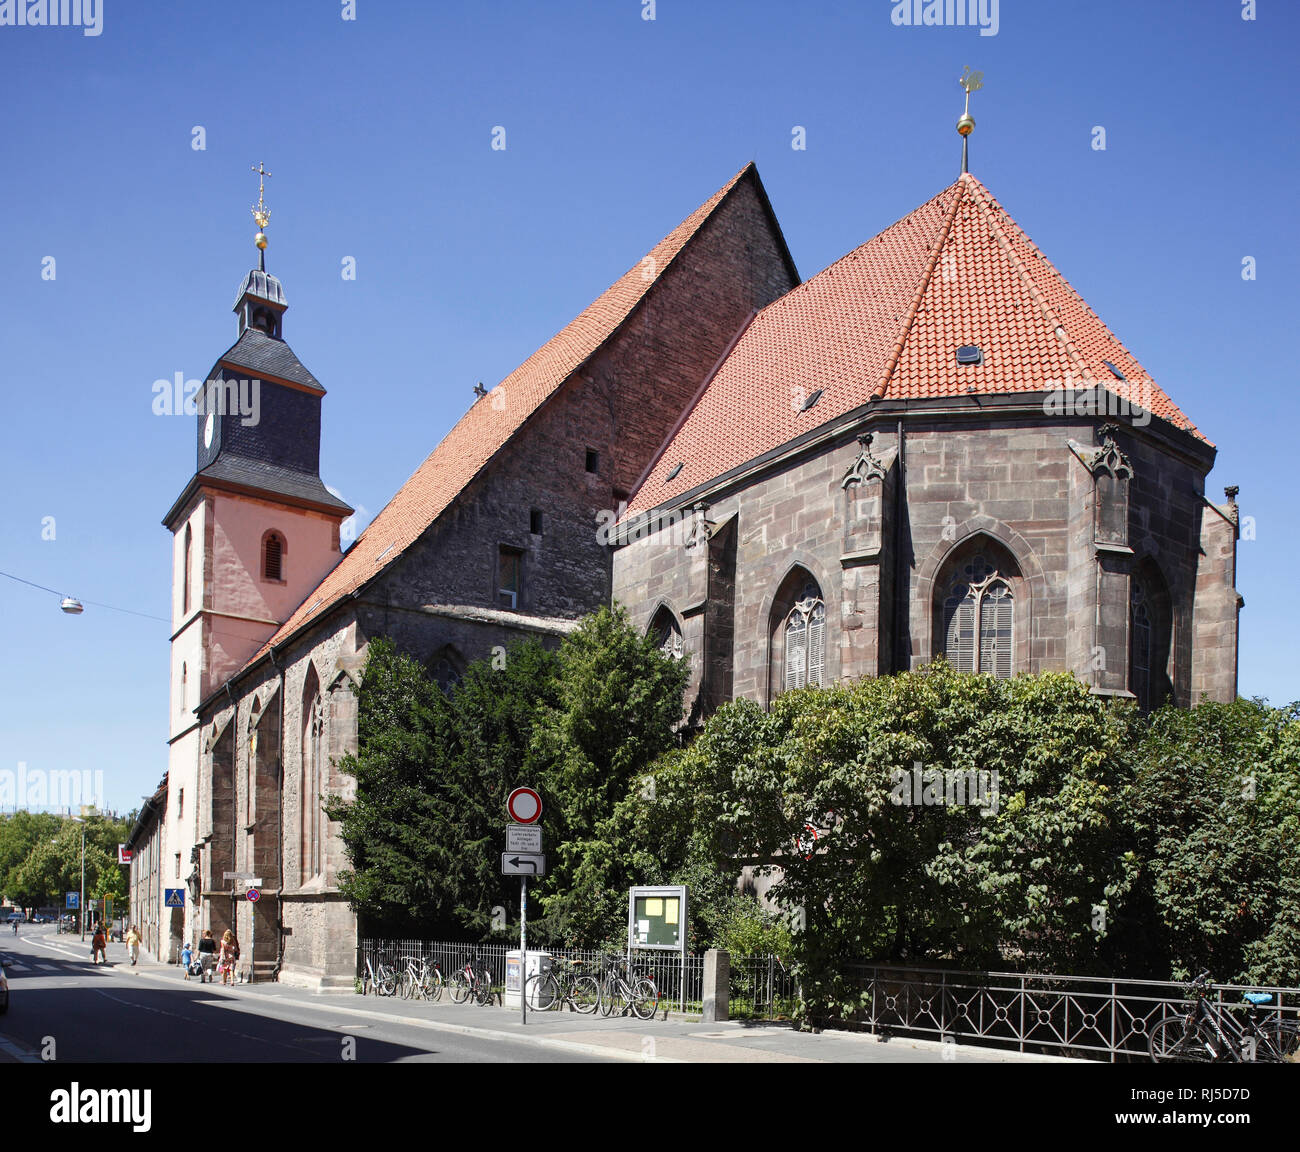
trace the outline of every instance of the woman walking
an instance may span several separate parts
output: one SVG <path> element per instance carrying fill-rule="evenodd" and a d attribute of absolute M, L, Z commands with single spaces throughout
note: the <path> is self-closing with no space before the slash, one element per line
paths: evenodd
<path fill-rule="evenodd" d="M 227 929 L 223 935 L 220 947 L 218 969 L 221 974 L 223 984 L 234 984 L 234 970 L 235 962 L 239 956 L 239 949 L 237 941 L 232 930 Z"/>
<path fill-rule="evenodd" d="M 125 942 L 127 946 L 131 965 L 135 966 L 138 960 L 141 940 L 140 934 L 135 926 L 131 926 L 128 930 L 125 937 Z"/>
<path fill-rule="evenodd" d="M 206 929 L 200 941 L 198 947 L 199 957 L 202 969 L 200 977 L 201 982 L 211 982 L 211 972 L 216 960 L 217 945 L 211 929 Z"/>

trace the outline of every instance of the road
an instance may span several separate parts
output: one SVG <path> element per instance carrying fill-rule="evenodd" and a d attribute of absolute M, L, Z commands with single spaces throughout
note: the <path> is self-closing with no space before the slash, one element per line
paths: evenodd
<path fill-rule="evenodd" d="M 276 996 L 272 985 L 264 991 L 162 979 L 143 969 L 131 970 L 122 944 L 109 945 L 109 966 L 94 966 L 77 936 L 58 934 L 54 926 L 23 926 L 16 938 L 5 927 L 0 946 L 12 990 L 9 1014 L 0 1017 L 0 1060 L 78 1062 L 239 1063 L 437 1062 L 484 1063 L 600 1061 L 597 1055 L 540 1049 L 534 1045 L 482 1035 L 465 1035 L 349 1013 L 349 997 L 316 997 L 313 1004 Z"/>

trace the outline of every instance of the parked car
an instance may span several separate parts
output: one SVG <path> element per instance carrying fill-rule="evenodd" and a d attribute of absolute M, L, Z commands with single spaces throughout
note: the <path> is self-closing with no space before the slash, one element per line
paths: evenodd
<path fill-rule="evenodd" d="M 37 914 L 32 917 L 30 922 L 34 924 L 44 924 L 50 922 L 49 918 L 41 914 Z"/>
<path fill-rule="evenodd" d="M 6 923 L 24 922 L 25 918 L 22 912 L 18 911 L 14 911 L 9 914 L 6 919 Z"/>

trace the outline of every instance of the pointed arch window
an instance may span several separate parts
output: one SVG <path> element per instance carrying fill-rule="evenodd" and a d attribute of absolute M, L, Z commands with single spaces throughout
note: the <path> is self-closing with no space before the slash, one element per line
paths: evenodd
<path fill-rule="evenodd" d="M 1129 686 L 1143 711 L 1158 709 L 1174 691 L 1170 673 L 1172 642 L 1172 610 L 1171 599 L 1163 578 L 1151 560 L 1143 561 L 1130 580 L 1130 625 Z"/>
<path fill-rule="evenodd" d="M 950 664 L 958 671 L 983 673 L 998 678 L 1011 678 L 1014 637 L 1014 596 L 1011 580 L 982 553 L 977 553 L 955 571 L 943 605 L 944 652 Z"/>
<path fill-rule="evenodd" d="M 661 653 L 672 659 L 683 659 L 685 654 L 682 632 L 674 614 L 666 607 L 662 607 L 656 614 L 651 624 L 649 632 Z"/>
<path fill-rule="evenodd" d="M 783 689 L 788 690 L 810 686 L 823 686 L 825 682 L 825 605 L 815 584 L 809 581 L 802 590 L 801 598 L 788 612 L 784 626 L 784 666 Z"/>
<path fill-rule="evenodd" d="M 303 882 L 320 875 L 323 869 L 323 841 L 324 827 L 321 806 L 324 786 L 327 712 L 325 703 L 314 668 L 311 668 L 304 686 L 303 703 L 301 849 L 301 871 Z"/>
<path fill-rule="evenodd" d="M 185 530 L 183 548 L 183 613 L 189 613 L 191 604 L 191 576 L 192 554 L 192 529 L 188 523 Z"/>

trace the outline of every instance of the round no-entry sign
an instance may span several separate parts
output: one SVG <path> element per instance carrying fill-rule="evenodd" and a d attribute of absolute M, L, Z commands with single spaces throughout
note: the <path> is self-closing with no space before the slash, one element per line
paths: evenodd
<path fill-rule="evenodd" d="M 540 817 L 542 810 L 542 802 L 538 793 L 531 788 L 521 787 L 513 790 L 509 795 L 507 802 L 507 810 L 511 819 L 517 823 L 524 824 L 531 824 L 536 822 Z"/>

